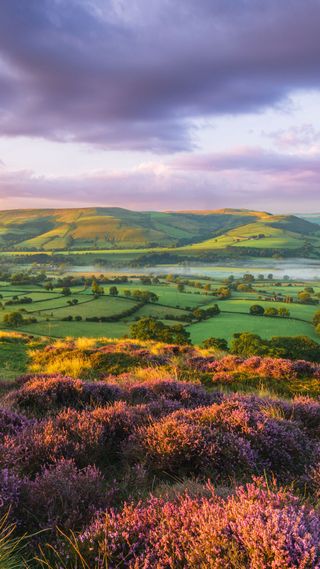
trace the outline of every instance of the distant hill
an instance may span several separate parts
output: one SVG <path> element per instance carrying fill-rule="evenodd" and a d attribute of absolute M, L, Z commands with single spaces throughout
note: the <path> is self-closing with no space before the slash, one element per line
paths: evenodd
<path fill-rule="evenodd" d="M 0 250 L 5 251 L 40 251 L 134 249 L 173 248 L 177 251 L 220 250 L 234 248 L 241 248 L 259 250 L 263 249 L 300 251 L 304 247 L 317 252 L 320 244 L 320 229 L 317 224 L 308 219 L 291 215 L 274 215 L 264 212 L 234 209 L 227 209 L 208 211 L 154 212 L 140 212 L 119 208 L 100 208 L 16 210 L 0 212 Z"/>
<path fill-rule="evenodd" d="M 319 213 L 302 214 L 298 216 L 313 223 L 319 224 L 320 226 L 320 213 L 318 212 Z"/>

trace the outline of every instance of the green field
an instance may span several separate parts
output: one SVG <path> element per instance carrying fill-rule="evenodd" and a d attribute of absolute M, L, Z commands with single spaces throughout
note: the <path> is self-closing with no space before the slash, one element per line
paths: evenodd
<path fill-rule="evenodd" d="M 303 335 L 308 336 L 319 342 L 319 336 L 317 336 L 311 324 L 283 319 L 270 318 L 247 315 L 242 315 L 222 313 L 218 316 L 203 322 L 192 324 L 188 328 L 192 342 L 199 345 L 205 338 L 214 337 L 224 338 L 230 340 L 234 333 L 244 332 L 249 332 L 257 334 L 264 338 L 269 338 L 273 336 L 294 336 Z"/>
<path fill-rule="evenodd" d="M 306 335 L 316 340 L 320 340 L 312 323 L 313 316 L 319 308 L 320 283 L 316 281 L 302 283 L 294 280 L 279 283 L 271 280 L 254 281 L 252 291 L 238 291 L 236 285 L 242 282 L 240 277 L 231 287 L 230 298 L 223 300 L 214 295 L 216 290 L 226 285 L 220 279 L 184 279 L 184 291 L 178 291 L 178 283 L 163 277 L 155 284 L 143 284 L 139 277 L 128 277 L 128 282 L 124 284 L 117 284 L 118 296 L 109 296 L 110 282 L 103 285 L 105 295 L 95 297 L 90 286 L 85 287 L 84 279 L 78 276 L 70 289 L 71 295 L 63 296 L 61 286 L 55 285 L 52 291 L 45 290 L 44 285 L 18 285 L 2 281 L 0 287 L 2 297 L 2 308 L 0 315 L 3 319 L 8 313 L 20 311 L 24 319 L 37 318 L 37 323 L 24 322 L 18 330 L 38 336 L 62 337 L 67 336 L 79 337 L 84 336 L 92 337 L 107 336 L 118 338 L 130 334 L 130 325 L 141 317 L 150 317 L 157 318 L 170 326 L 179 323 L 187 327 L 193 342 L 197 343 L 212 335 L 230 340 L 234 333 L 245 331 L 257 333 L 263 337 L 269 337 L 275 335 Z M 287 308 L 290 312 L 290 319 L 275 318 L 249 315 L 252 304 L 259 304 L 264 307 Z M 138 290 L 156 293 L 158 302 L 148 302 L 139 307 L 137 300 L 124 294 L 128 290 L 132 293 Z M 199 321 L 193 315 L 192 311 L 198 308 L 205 310 L 217 303 L 222 313 L 216 317 Z M 313 288 L 312 298 L 313 304 L 302 304 L 298 302 L 298 293 L 309 285 Z M 33 301 L 29 304 L 4 304 L 16 296 L 30 296 Z M 272 295 L 279 297 L 279 293 L 292 297 L 293 302 L 289 303 L 272 300 Z M 114 318 L 115 322 L 93 322 L 85 320 L 92 318 Z M 207 283 L 211 285 L 210 292 L 203 289 Z M 129 315 L 125 312 L 132 309 Z M 185 321 L 191 318 L 191 323 Z"/>
<path fill-rule="evenodd" d="M 56 338 L 65 337 L 88 337 L 92 338 L 97 337 L 120 338 L 129 334 L 129 325 L 124 322 L 104 323 L 82 322 L 69 322 L 51 321 L 47 322 L 43 321 L 35 324 L 24 326 L 18 329 L 22 332 L 25 332 L 29 334 L 34 334 L 38 336 L 47 336 Z"/>
<path fill-rule="evenodd" d="M 28 357 L 27 354 L 27 347 L 25 342 L 1 337 L 0 340 L 0 381 L 5 380 L 7 381 L 15 379 L 18 375 L 22 375 L 26 370 Z"/>

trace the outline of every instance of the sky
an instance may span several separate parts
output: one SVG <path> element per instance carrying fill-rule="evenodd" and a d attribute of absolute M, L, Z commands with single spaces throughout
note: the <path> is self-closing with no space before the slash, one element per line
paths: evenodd
<path fill-rule="evenodd" d="M 57 207 L 116 206 L 138 210 L 210 210 L 228 207 L 264 210 L 279 213 L 320 212 L 320 0 L 0 0 L 0 209 Z"/>

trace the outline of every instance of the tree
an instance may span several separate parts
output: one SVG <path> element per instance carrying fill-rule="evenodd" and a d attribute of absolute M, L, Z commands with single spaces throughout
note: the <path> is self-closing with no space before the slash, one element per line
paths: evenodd
<path fill-rule="evenodd" d="M 264 308 L 260 305 L 252 305 L 249 311 L 251 315 L 259 316 L 263 316 L 265 312 Z"/>
<path fill-rule="evenodd" d="M 236 286 L 236 290 L 242 292 L 251 292 L 253 291 L 251 283 L 246 284 L 244 283 L 240 283 Z"/>
<path fill-rule="evenodd" d="M 298 296 L 299 302 L 309 304 L 312 300 L 310 293 L 309 293 L 305 291 L 302 291 L 298 293 Z"/>
<path fill-rule="evenodd" d="M 184 292 L 185 288 L 185 285 L 183 283 L 179 283 L 177 286 L 178 292 L 182 292 L 180 293 Z"/>
<path fill-rule="evenodd" d="M 320 310 L 319 310 L 314 314 L 313 321 L 313 325 L 317 327 L 320 323 Z"/>
<path fill-rule="evenodd" d="M 116 286 L 111 286 L 109 290 L 110 297 L 111 296 L 118 296 L 119 292 Z"/>
<path fill-rule="evenodd" d="M 104 294 L 104 290 L 102 286 L 101 286 L 97 283 L 96 279 L 93 279 L 92 284 L 92 288 L 91 286 L 92 292 L 95 296 L 100 296 Z"/>
<path fill-rule="evenodd" d="M 230 297 L 231 296 L 231 292 L 229 288 L 227 287 L 222 287 L 218 289 L 217 294 L 221 300 L 226 299 Z"/>
<path fill-rule="evenodd" d="M 15 328 L 23 324 L 23 318 L 20 312 L 10 312 L 4 316 L 4 322 L 7 326 Z"/>
<path fill-rule="evenodd" d="M 63 295 L 65 296 L 69 296 L 71 295 L 71 291 L 69 287 L 63 287 L 62 292 Z"/>
<path fill-rule="evenodd" d="M 265 316 L 270 317 L 276 317 L 278 316 L 278 312 L 277 308 L 273 307 L 269 307 L 265 309 L 264 314 Z"/>
<path fill-rule="evenodd" d="M 255 279 L 253 275 L 249 273 L 245 273 L 243 276 L 242 280 L 245 282 L 250 283 L 254 282 Z"/>
<path fill-rule="evenodd" d="M 277 357 L 292 359 L 303 359 L 318 362 L 320 362 L 320 355 L 319 344 L 307 336 L 283 337 L 273 337 L 269 340 L 262 338 L 258 335 L 246 332 L 244 333 L 235 334 L 231 344 L 231 349 L 232 353 L 245 357 L 249 357 L 253 355 Z"/>
<path fill-rule="evenodd" d="M 200 321 L 206 318 L 206 314 L 205 310 L 198 308 L 197 308 L 192 311 L 192 313 L 193 317 L 197 320 Z"/>
<path fill-rule="evenodd" d="M 232 353 L 246 357 L 253 355 L 266 355 L 268 352 L 268 347 L 265 341 L 258 335 L 247 332 L 235 334 L 231 342 L 231 351 Z"/>
<path fill-rule="evenodd" d="M 203 347 L 206 349 L 213 348 L 224 351 L 228 351 L 229 350 L 228 345 L 228 343 L 226 339 L 220 338 L 211 337 L 206 339 L 202 342 Z"/>
<path fill-rule="evenodd" d="M 318 362 L 320 362 L 320 351 L 318 343 L 307 336 L 283 337 L 276 336 L 271 338 L 269 342 L 270 348 L 281 352 L 281 357 L 292 359 L 303 359 Z"/>
<path fill-rule="evenodd" d="M 180 324 L 173 326 L 167 326 L 162 322 L 153 318 L 146 317 L 139 320 L 131 326 L 131 337 L 142 340 L 152 340 L 177 344 L 190 344 L 190 336 L 186 329 Z"/>
<path fill-rule="evenodd" d="M 290 311 L 286 308 L 279 308 L 278 311 L 278 316 L 284 318 L 289 318 L 290 316 Z"/>

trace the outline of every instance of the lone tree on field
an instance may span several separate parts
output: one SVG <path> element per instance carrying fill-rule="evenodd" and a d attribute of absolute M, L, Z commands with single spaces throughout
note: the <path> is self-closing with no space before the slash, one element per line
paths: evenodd
<path fill-rule="evenodd" d="M 4 317 L 4 322 L 7 326 L 15 328 L 23 324 L 23 318 L 20 312 L 13 312 L 6 314 Z"/>
<path fill-rule="evenodd" d="M 260 305 L 252 305 L 250 308 L 250 313 L 251 315 L 260 316 L 264 315 L 265 311 L 263 307 Z"/>

